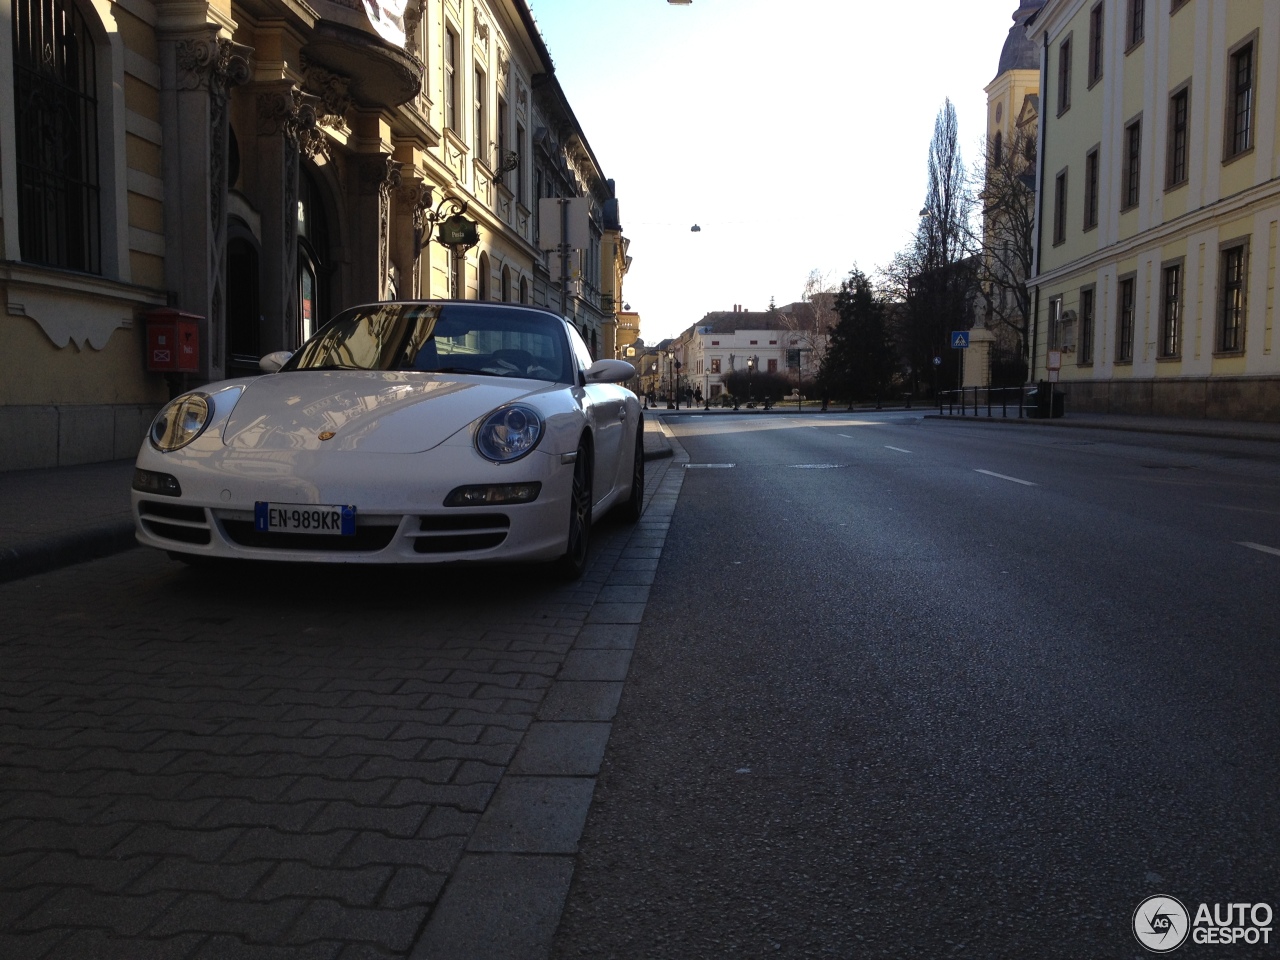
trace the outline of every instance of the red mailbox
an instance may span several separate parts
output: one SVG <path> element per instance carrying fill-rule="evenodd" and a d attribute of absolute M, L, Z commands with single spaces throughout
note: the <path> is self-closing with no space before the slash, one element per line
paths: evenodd
<path fill-rule="evenodd" d="M 170 308 L 149 310 L 146 319 L 147 353 L 147 370 L 155 372 L 199 372 L 199 322 L 202 318 L 197 315 L 186 313 Z"/>

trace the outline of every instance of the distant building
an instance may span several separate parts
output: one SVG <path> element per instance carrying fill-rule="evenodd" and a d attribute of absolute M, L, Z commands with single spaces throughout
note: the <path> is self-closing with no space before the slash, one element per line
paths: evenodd
<path fill-rule="evenodd" d="M 724 392 L 723 376 L 735 370 L 748 370 L 748 358 L 754 358 L 756 370 L 788 376 L 801 388 L 814 382 L 829 340 L 829 332 L 815 328 L 812 306 L 801 301 L 761 313 L 738 309 L 709 313 L 674 340 L 671 348 L 681 363 L 681 386 L 690 390 L 700 390 L 704 398 L 714 400 Z"/>
<path fill-rule="evenodd" d="M 1029 38 L 1042 53 L 1037 267 L 1034 278 L 1035 318 L 1031 379 L 1058 378 L 1071 409 L 1280 421 L 1280 347 L 1276 332 L 1277 237 L 1280 225 L 1280 8 L 1271 0 L 1161 0 L 1048 0 L 1031 25 Z"/>

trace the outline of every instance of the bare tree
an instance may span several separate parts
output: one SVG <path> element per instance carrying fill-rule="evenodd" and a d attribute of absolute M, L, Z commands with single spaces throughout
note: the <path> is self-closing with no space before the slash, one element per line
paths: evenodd
<path fill-rule="evenodd" d="M 814 380 L 828 350 L 831 330 L 840 318 L 834 306 L 837 289 L 820 270 L 812 269 L 804 284 L 801 302 L 778 309 L 774 315 L 779 327 L 788 334 L 788 350 L 799 350 L 794 368 L 802 380 Z"/>
<path fill-rule="evenodd" d="M 1015 131 L 1008 142 L 994 140 L 986 145 L 985 162 L 973 175 L 972 186 L 977 189 L 982 213 L 980 230 L 975 230 L 970 239 L 980 253 L 979 274 L 988 327 L 1002 344 L 1012 343 L 1012 351 L 1025 363 L 1031 307 L 1028 285 L 1034 252 L 1036 144 L 1033 131 Z"/>
<path fill-rule="evenodd" d="M 929 150 L 927 192 L 914 241 L 880 271 L 884 286 L 895 292 L 902 307 L 897 313 L 897 342 L 910 367 L 917 387 L 925 371 L 939 363 L 940 369 L 934 371 L 946 384 L 954 381 L 959 359 L 949 345 L 949 331 L 968 328 L 975 287 L 975 268 L 973 237 L 974 201 L 959 146 L 958 125 L 954 106 L 948 98 L 937 115 Z"/>

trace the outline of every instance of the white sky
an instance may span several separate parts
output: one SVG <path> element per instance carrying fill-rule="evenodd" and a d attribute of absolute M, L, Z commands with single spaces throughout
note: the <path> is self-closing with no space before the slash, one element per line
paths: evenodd
<path fill-rule="evenodd" d="M 993 79 L 1018 0 L 696 0 L 684 7 L 661 0 L 529 0 L 563 88 L 606 177 L 615 179 L 622 223 L 634 262 L 624 284 L 624 300 L 641 315 L 641 336 L 650 344 L 681 332 L 711 310 L 765 309 L 772 296 L 780 306 L 800 299 L 807 275 L 816 268 L 837 284 L 855 264 L 870 274 L 909 242 L 925 197 L 927 157 L 935 117 L 948 96 L 956 106 L 964 161 L 977 159 L 985 123 L 985 86 Z"/>

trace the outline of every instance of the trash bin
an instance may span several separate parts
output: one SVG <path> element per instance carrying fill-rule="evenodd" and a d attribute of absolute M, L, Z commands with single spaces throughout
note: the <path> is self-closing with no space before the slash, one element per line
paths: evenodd
<path fill-rule="evenodd" d="M 1065 393 L 1054 388 L 1052 384 L 1046 381 L 1040 381 L 1037 385 L 1030 388 L 1024 398 L 1024 416 L 1035 418 L 1059 418 L 1065 415 Z"/>

